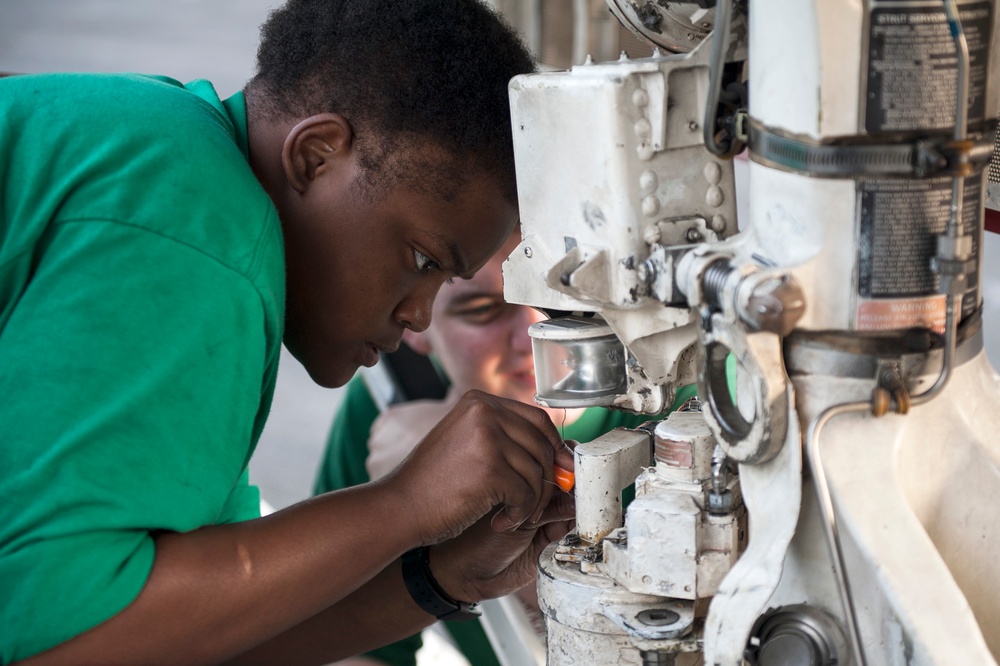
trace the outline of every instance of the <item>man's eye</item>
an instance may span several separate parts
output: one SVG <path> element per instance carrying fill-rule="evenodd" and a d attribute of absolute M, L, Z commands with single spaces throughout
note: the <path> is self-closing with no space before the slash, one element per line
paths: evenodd
<path fill-rule="evenodd" d="M 417 271 L 423 273 L 432 270 L 436 270 L 440 268 L 439 264 L 420 252 L 419 250 L 413 249 Z"/>
<path fill-rule="evenodd" d="M 506 304 L 502 301 L 476 304 L 465 308 L 455 314 L 470 323 L 479 325 L 488 323 L 496 319 L 506 311 Z"/>

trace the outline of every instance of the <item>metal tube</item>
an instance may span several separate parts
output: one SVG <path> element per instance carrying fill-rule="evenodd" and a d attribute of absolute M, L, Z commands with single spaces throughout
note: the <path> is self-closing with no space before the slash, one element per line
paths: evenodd
<path fill-rule="evenodd" d="M 956 0 L 943 0 L 944 8 L 950 31 L 956 46 L 957 66 L 957 77 L 954 140 L 963 141 L 967 136 L 968 107 L 969 55 L 968 45 L 958 11 Z M 956 290 L 952 287 L 946 294 L 946 315 L 943 364 L 940 374 L 934 384 L 925 392 L 912 398 L 911 405 L 919 405 L 925 403 L 941 392 L 950 379 L 953 370 L 957 333 L 958 316 L 956 311 L 959 306 L 961 294 L 952 293 Z M 950 212 L 946 233 L 949 238 L 957 239 L 964 235 L 961 220 L 964 203 L 964 176 L 956 175 L 953 179 Z"/>
<path fill-rule="evenodd" d="M 716 14 L 712 37 L 712 46 L 709 71 L 708 97 L 703 125 L 703 136 L 705 145 L 708 150 L 717 156 L 725 156 L 730 150 L 729 146 L 723 147 L 716 142 L 715 135 L 722 76 L 725 65 L 725 58 L 729 42 L 731 6 L 731 0 L 719 0 L 716 6 Z"/>
<path fill-rule="evenodd" d="M 946 317 L 944 343 L 944 352 L 941 371 L 934 384 L 923 393 L 911 397 L 910 406 L 916 406 L 926 403 L 942 391 L 949 381 L 952 373 L 956 348 L 957 330 L 956 303 L 957 297 L 949 293 L 946 297 Z"/>
<path fill-rule="evenodd" d="M 855 608 L 847 577 L 843 553 L 839 538 L 836 517 L 825 472 L 819 450 L 819 435 L 821 430 L 830 419 L 841 414 L 870 411 L 871 405 L 867 402 L 857 402 L 832 406 L 820 413 L 808 426 L 806 438 L 806 455 L 814 481 L 817 497 L 824 516 L 823 526 L 841 596 L 841 600 L 847 617 L 849 633 L 857 666 L 866 666 Z"/>
<path fill-rule="evenodd" d="M 590 36 L 590 0 L 573 0 L 573 29 L 571 65 L 582 64 L 589 53 L 591 41 Z"/>

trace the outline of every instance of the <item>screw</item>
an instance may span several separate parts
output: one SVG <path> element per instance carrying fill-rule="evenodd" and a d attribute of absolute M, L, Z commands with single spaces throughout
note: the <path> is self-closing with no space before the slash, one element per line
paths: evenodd
<path fill-rule="evenodd" d="M 655 281 L 657 272 L 655 263 L 650 260 L 647 260 L 637 266 L 637 278 L 642 283 L 648 285 Z"/>

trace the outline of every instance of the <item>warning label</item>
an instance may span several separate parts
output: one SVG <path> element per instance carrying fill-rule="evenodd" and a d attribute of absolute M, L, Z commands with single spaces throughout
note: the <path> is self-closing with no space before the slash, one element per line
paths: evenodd
<path fill-rule="evenodd" d="M 916 0 L 877 0 L 871 12 L 865 98 L 865 129 L 870 132 L 945 129 L 954 127 L 957 83 L 957 51 L 941 3 Z M 985 89 L 992 7 L 990 0 L 967 0 L 959 3 L 959 14 L 969 51 L 969 124 L 985 120 Z"/>
<path fill-rule="evenodd" d="M 878 300 L 862 301 L 858 307 L 857 330 L 866 331 L 896 330 L 914 327 L 930 329 L 943 334 L 946 321 L 946 304 L 944 294 L 932 297 L 917 299 Z"/>

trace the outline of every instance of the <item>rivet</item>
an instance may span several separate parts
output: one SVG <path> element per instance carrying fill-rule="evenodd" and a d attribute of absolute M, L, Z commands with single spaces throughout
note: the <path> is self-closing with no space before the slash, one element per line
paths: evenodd
<path fill-rule="evenodd" d="M 637 137 L 641 139 L 647 139 L 651 134 L 652 127 L 650 121 L 645 118 L 639 118 L 634 125 L 634 131 Z"/>
<path fill-rule="evenodd" d="M 532 248 L 530 246 L 526 246 L 524 249 L 524 254 L 527 258 L 531 258 L 533 254 Z"/>
<path fill-rule="evenodd" d="M 658 214 L 660 209 L 660 203 L 658 199 L 655 195 L 650 195 L 643 198 L 641 205 L 643 214 L 648 217 L 652 217 Z"/>
<path fill-rule="evenodd" d="M 648 244 L 654 244 L 660 242 L 662 235 L 658 225 L 652 223 L 644 232 L 644 241 Z"/>
<path fill-rule="evenodd" d="M 642 142 L 637 148 L 637 154 L 640 160 L 647 161 L 653 157 L 654 153 L 653 147 L 647 142 Z"/>
<path fill-rule="evenodd" d="M 722 215 L 716 215 L 711 218 L 710 224 L 710 228 L 718 234 L 722 234 L 726 229 L 727 225 L 727 221 Z"/>
<path fill-rule="evenodd" d="M 657 174 L 651 170 L 646 170 L 640 175 L 639 184 L 641 193 L 645 195 L 651 193 L 657 189 L 659 183 Z"/>
<path fill-rule="evenodd" d="M 632 100 L 634 105 L 638 107 L 644 107 L 648 104 L 649 100 L 648 94 L 646 90 L 641 88 L 635 89 L 632 94 Z"/>
<path fill-rule="evenodd" d="M 711 185 L 706 192 L 705 200 L 708 205 L 713 207 L 717 207 L 721 206 L 724 200 L 724 196 L 722 190 L 716 185 Z"/>
<path fill-rule="evenodd" d="M 690 121 L 688 124 L 688 129 L 693 132 L 698 130 L 699 128 L 699 124 L 695 121 Z"/>
<path fill-rule="evenodd" d="M 720 165 L 715 162 L 707 162 L 703 169 L 703 174 L 705 178 L 710 184 L 717 185 L 721 180 L 722 173 Z"/>

